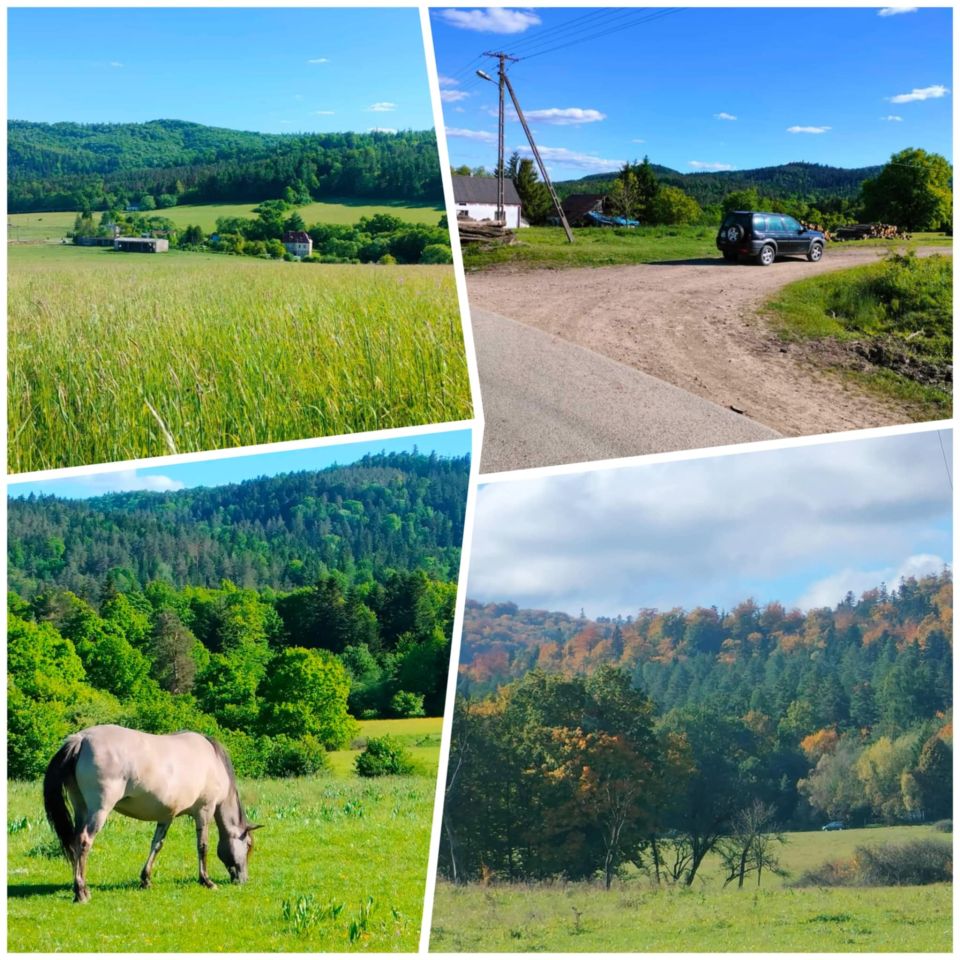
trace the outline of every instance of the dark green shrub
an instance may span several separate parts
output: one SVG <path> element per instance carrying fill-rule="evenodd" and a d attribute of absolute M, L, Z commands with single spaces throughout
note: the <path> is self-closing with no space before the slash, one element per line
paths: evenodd
<path fill-rule="evenodd" d="M 359 776 L 369 777 L 410 774 L 414 769 L 413 761 L 407 750 L 394 738 L 389 736 L 369 740 L 366 749 L 355 759 L 355 770 Z"/>
<path fill-rule="evenodd" d="M 826 863 L 801 875 L 793 885 L 798 887 L 817 886 L 823 887 L 836 886 L 910 886 L 952 882 L 952 844 L 946 840 L 929 838 L 897 844 L 857 847 L 852 859 Z"/>
<path fill-rule="evenodd" d="M 425 717 L 424 704 L 424 695 L 401 690 L 391 697 L 389 708 L 391 715 L 399 718 L 412 717 Z"/>
<path fill-rule="evenodd" d="M 425 264 L 447 264 L 452 263 L 452 251 L 450 247 L 444 244 L 428 244 L 423 250 L 420 259 L 420 263 Z"/>
<path fill-rule="evenodd" d="M 948 833 L 952 833 L 952 819 L 944 819 L 938 821 L 933 824 L 933 828 L 939 832 Z"/>
<path fill-rule="evenodd" d="M 285 735 L 281 735 L 271 739 L 268 743 L 266 756 L 265 771 L 267 776 L 280 778 L 313 775 L 327 768 L 328 762 L 326 751 L 316 738 L 308 735 L 300 739 L 295 739 Z"/>

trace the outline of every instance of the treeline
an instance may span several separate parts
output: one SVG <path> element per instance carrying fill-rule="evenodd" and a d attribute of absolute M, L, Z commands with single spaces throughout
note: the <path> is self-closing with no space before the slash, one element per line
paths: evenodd
<path fill-rule="evenodd" d="M 320 199 L 339 196 L 402 199 L 441 203 L 443 195 L 434 131 L 270 135 L 226 130 L 178 121 L 159 120 L 144 124 L 49 124 L 12 121 L 8 124 L 8 207 L 11 212 L 62 210 L 107 210 L 142 202 L 146 196 L 156 206 L 190 203 L 258 202 L 264 199 Z"/>
<path fill-rule="evenodd" d="M 224 739 L 241 776 L 285 776 L 316 772 L 324 766 L 326 751 L 346 746 L 357 727 L 353 718 L 418 716 L 442 712 L 457 584 L 431 578 L 422 571 L 394 572 L 382 584 L 368 580 L 349 585 L 344 577 L 331 573 L 310 586 L 288 592 L 242 589 L 225 580 L 219 588 L 190 586 L 179 589 L 166 580 L 153 580 L 141 589 L 110 575 L 103 582 L 99 599 L 92 604 L 63 589 L 40 593 L 27 600 L 12 592 L 8 599 L 8 773 L 16 779 L 39 777 L 64 735 L 95 723 L 119 723 L 157 734 L 188 728 Z"/>
<path fill-rule="evenodd" d="M 777 831 L 821 826 L 828 818 L 854 825 L 949 817 L 952 801 L 952 582 L 947 572 L 845 597 L 837 607 L 801 611 L 746 601 L 727 613 L 710 608 L 641 611 L 636 617 L 598 620 L 468 601 L 465 618 L 459 701 L 454 726 L 442 867 L 451 878 L 478 879 L 487 871 L 510 880 L 612 875 L 630 862 L 662 881 L 692 883 L 703 858 L 711 851 L 750 874 L 774 868 Z"/>
<path fill-rule="evenodd" d="M 833 730 L 800 744 L 777 728 L 776 719 L 750 710 L 741 717 L 717 705 L 693 706 L 664 712 L 618 668 L 604 665 L 587 675 L 549 674 L 537 669 L 484 700 L 459 699 L 454 719 L 440 857 L 440 872 L 457 882 L 497 879 L 516 881 L 603 878 L 607 886 L 630 864 L 658 883 L 692 886 L 707 855 L 718 857 L 728 883 L 761 882 L 764 873 L 779 872 L 778 850 L 783 828 L 821 825 L 825 816 L 842 816 L 852 825 L 876 818 L 890 821 L 950 816 L 952 805 L 952 726 L 942 717 L 931 718 L 893 741 L 863 731 L 837 739 Z M 846 791 L 844 803 L 832 787 L 839 767 Z"/>
<path fill-rule="evenodd" d="M 425 570 L 433 579 L 453 580 L 458 572 L 469 465 L 468 457 L 446 458 L 415 453 L 371 454 L 352 464 L 246 481 L 242 483 L 161 493 L 143 492 L 117 493 L 79 501 L 47 496 L 12 497 L 8 503 L 8 573 L 10 589 L 28 597 L 55 590 L 68 590 L 91 604 L 99 601 L 106 578 L 126 589 L 139 590 L 152 581 L 167 581 L 177 587 L 216 587 L 226 579 L 242 588 L 286 590 L 313 585 L 324 575 L 336 572 L 349 583 L 384 582 L 392 570 Z"/>

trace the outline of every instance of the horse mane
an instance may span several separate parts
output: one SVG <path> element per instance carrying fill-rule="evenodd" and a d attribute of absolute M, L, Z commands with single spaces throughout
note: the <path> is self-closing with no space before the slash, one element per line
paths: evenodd
<path fill-rule="evenodd" d="M 217 756 L 222 763 L 228 775 L 230 786 L 230 792 L 235 799 L 239 812 L 241 823 L 245 829 L 250 825 L 240 798 L 235 771 L 230 757 L 225 747 L 217 740 L 210 736 L 204 735 L 213 748 Z"/>

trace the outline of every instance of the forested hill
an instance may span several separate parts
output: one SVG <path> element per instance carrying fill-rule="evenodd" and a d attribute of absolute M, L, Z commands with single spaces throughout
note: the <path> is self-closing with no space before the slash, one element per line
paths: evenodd
<path fill-rule="evenodd" d="M 314 583 L 326 572 L 341 571 L 350 582 L 384 578 L 390 570 L 422 569 L 440 579 L 455 579 L 459 562 L 469 466 L 468 458 L 442 458 L 413 454 L 369 455 L 354 464 L 247 481 L 238 484 L 165 493 L 130 492 L 77 501 L 47 497 L 11 498 L 8 505 L 8 568 L 10 589 L 28 598 L 53 589 L 66 589 L 91 602 L 100 597 L 107 578 L 119 579 L 125 588 L 163 578 L 178 586 L 216 586 L 225 578 L 242 587 L 288 589 Z"/>
<path fill-rule="evenodd" d="M 833 609 L 787 610 L 777 602 L 761 607 L 747 599 L 725 614 L 714 608 L 643 610 L 632 618 L 593 620 L 539 610 L 520 610 L 513 604 L 467 602 L 461 658 L 461 690 L 473 698 L 483 696 L 537 668 L 553 673 L 591 673 L 604 664 L 624 668 L 662 710 L 712 705 L 738 717 L 753 711 L 794 725 L 805 734 L 833 724 L 840 729 L 880 727 L 895 732 L 950 708 L 952 677 L 952 578 L 946 571 L 939 576 L 903 580 L 896 590 L 873 589 L 856 599 L 851 593 Z"/>
<path fill-rule="evenodd" d="M 145 194 L 155 198 L 160 206 L 176 203 L 251 202 L 283 198 L 288 190 L 301 200 L 346 197 L 442 202 L 442 186 L 434 131 L 300 134 L 265 134 L 212 127 L 176 120 L 116 124 L 38 123 L 16 120 L 8 121 L 9 211 L 105 209 L 140 200 Z"/>
<path fill-rule="evenodd" d="M 775 199 L 802 197 L 810 201 L 826 198 L 855 198 L 863 181 L 877 175 L 881 166 L 848 169 L 802 162 L 794 162 L 782 165 L 745 170 L 682 173 L 653 163 L 653 170 L 661 184 L 679 187 L 704 206 L 721 202 L 727 193 L 754 188 L 763 196 Z M 607 192 L 617 174 L 616 170 L 556 184 L 560 196 L 586 192 Z"/>

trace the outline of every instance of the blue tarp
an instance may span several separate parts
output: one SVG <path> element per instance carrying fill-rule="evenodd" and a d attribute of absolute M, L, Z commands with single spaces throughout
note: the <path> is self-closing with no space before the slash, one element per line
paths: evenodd
<path fill-rule="evenodd" d="M 610 226 L 633 227 L 639 226 L 639 221 L 634 220 L 623 217 L 614 217 L 603 215 L 594 211 L 590 211 L 586 215 L 590 220 L 599 225 L 604 226 Z"/>

